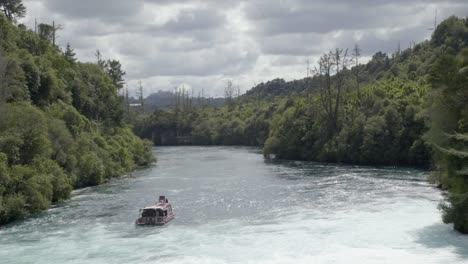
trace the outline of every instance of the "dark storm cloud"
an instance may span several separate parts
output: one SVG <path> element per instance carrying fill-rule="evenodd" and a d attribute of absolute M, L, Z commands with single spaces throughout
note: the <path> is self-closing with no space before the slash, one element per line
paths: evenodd
<path fill-rule="evenodd" d="M 468 1 L 417 0 L 413 1 L 401 0 L 388 1 L 384 0 L 283 0 L 279 1 L 263 0 L 235 1 L 196 0 L 25 0 L 29 15 L 22 21 L 32 28 L 35 17 L 41 22 L 50 23 L 54 20 L 65 27 L 59 34 L 59 44 L 63 47 L 68 41 L 75 50 L 80 60 L 93 61 L 96 49 L 100 49 L 104 57 L 120 59 L 127 73 L 126 79 L 131 85 L 141 78 L 147 87 L 157 89 L 168 89 L 178 83 L 183 83 L 197 90 L 213 82 L 214 94 L 223 94 L 218 90 L 227 79 L 237 80 L 245 91 L 252 83 L 280 77 L 288 79 L 303 77 L 305 61 L 308 57 L 313 61 L 329 49 L 350 47 L 358 43 L 367 57 L 378 51 L 390 53 L 396 50 L 399 42 L 402 49 L 407 48 L 410 42 L 420 42 L 430 36 L 434 18 L 434 10 L 438 10 L 439 21 L 451 15 L 466 16 L 468 12 Z"/>

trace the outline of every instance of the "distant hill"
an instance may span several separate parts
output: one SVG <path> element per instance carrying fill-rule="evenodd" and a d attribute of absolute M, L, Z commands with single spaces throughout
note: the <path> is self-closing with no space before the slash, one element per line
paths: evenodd
<path fill-rule="evenodd" d="M 243 96 L 245 98 L 265 98 L 282 97 L 295 94 L 298 95 L 308 90 L 318 90 L 318 83 L 316 79 L 309 77 L 303 79 L 288 81 L 288 82 L 283 79 L 278 78 L 264 83 L 262 82 L 246 92 Z"/>
<path fill-rule="evenodd" d="M 192 106 L 206 105 L 211 106 L 222 106 L 225 102 L 225 98 L 201 97 L 192 97 L 194 98 L 185 97 L 183 101 L 182 96 L 178 97 L 176 93 L 169 91 L 165 91 L 159 90 L 158 92 L 150 94 L 149 96 L 144 99 L 145 112 L 153 112 L 156 110 L 166 110 L 175 109 L 176 105 L 189 104 Z M 138 104 L 139 100 L 135 98 L 130 98 L 129 101 L 130 104 Z"/>

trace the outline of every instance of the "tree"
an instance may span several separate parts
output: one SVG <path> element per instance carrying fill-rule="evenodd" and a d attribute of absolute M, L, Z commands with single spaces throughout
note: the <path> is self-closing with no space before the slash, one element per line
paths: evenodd
<path fill-rule="evenodd" d="M 5 55 L 4 55 L 0 46 L 0 102 L 12 102 L 25 100 L 29 99 L 29 95 L 24 80 L 23 72 L 22 71 L 16 60 L 9 58 Z"/>
<path fill-rule="evenodd" d="M 77 54 L 74 52 L 74 48 L 73 50 L 68 42 L 66 48 L 66 49 L 64 53 L 64 55 L 65 59 L 71 63 L 74 63 L 76 60 L 75 55 Z"/>
<path fill-rule="evenodd" d="M 322 107 L 326 114 L 328 127 L 328 136 L 330 137 L 337 131 L 339 122 L 339 117 L 342 95 L 344 85 L 345 73 L 342 71 L 346 70 L 350 63 L 350 61 L 347 56 L 348 50 L 336 49 L 335 51 L 331 51 L 320 58 L 318 68 L 315 69 L 316 77 L 319 81 L 320 91 L 320 95 L 319 97 Z"/>
<path fill-rule="evenodd" d="M 238 84 L 236 87 L 236 96 L 238 100 L 240 99 L 241 91 L 240 87 Z"/>
<path fill-rule="evenodd" d="M 102 58 L 102 56 L 100 50 L 96 50 L 95 56 L 97 60 L 97 64 L 103 69 L 105 68 L 106 63 Z"/>
<path fill-rule="evenodd" d="M 125 85 L 125 100 L 127 115 L 131 114 L 130 113 L 129 97 L 128 89 L 128 85 Z"/>
<path fill-rule="evenodd" d="M 64 28 L 63 27 L 62 25 L 56 25 L 55 22 L 54 20 L 52 25 L 43 23 L 39 24 L 38 27 L 39 32 L 37 33 L 41 36 L 40 37 L 52 43 L 53 46 L 55 46 L 57 35 L 57 31 L 58 31 Z"/>
<path fill-rule="evenodd" d="M 122 70 L 122 66 L 120 62 L 117 60 L 107 60 L 105 67 L 106 71 L 111 78 L 113 82 L 114 85 L 119 89 L 123 88 L 124 82 L 123 76 L 127 73 L 126 72 Z"/>
<path fill-rule="evenodd" d="M 61 30 L 62 28 L 63 30 L 63 26 L 59 24 L 60 25 L 56 25 L 55 22 L 56 21 L 53 21 L 52 28 L 53 29 L 52 42 L 53 46 L 55 46 L 56 42 L 57 35 L 57 31 Z"/>
<path fill-rule="evenodd" d="M 39 36 L 45 40 L 52 42 L 54 37 L 54 27 L 51 25 L 43 23 L 42 23 L 38 25 L 38 32 Z"/>
<path fill-rule="evenodd" d="M 0 47 L 0 103 L 5 102 L 6 100 L 6 83 L 7 85 L 6 79 L 7 75 L 7 71 L 9 60 L 3 55 L 3 51 Z"/>
<path fill-rule="evenodd" d="M 4 13 L 8 20 L 12 22 L 16 22 L 16 19 L 24 17 L 26 14 L 26 7 L 23 5 L 21 0 L 0 0 L 0 11 Z"/>
<path fill-rule="evenodd" d="M 143 82 L 139 81 L 138 93 L 139 101 L 140 101 L 141 113 L 144 113 L 144 96 L 142 83 Z"/>
<path fill-rule="evenodd" d="M 122 70 L 122 66 L 120 62 L 117 60 L 112 59 L 114 60 L 107 59 L 109 60 L 104 60 L 100 51 L 98 49 L 95 54 L 96 60 L 97 58 L 97 63 L 109 76 L 111 78 L 114 85 L 118 90 L 122 89 L 125 82 L 124 81 L 123 77 L 126 73 L 126 72 Z"/>
<path fill-rule="evenodd" d="M 444 55 L 438 60 L 432 68 L 429 79 L 432 85 L 431 92 L 429 98 L 428 117 L 428 123 L 429 131 L 425 134 L 426 139 L 431 145 L 434 151 L 434 159 L 441 185 L 450 191 L 445 204 L 442 204 L 441 208 L 443 212 L 443 220 L 447 223 L 453 223 L 455 229 L 463 233 L 468 233 L 468 220 L 467 216 L 468 208 L 468 184 L 467 180 L 468 172 L 468 122 L 466 118 L 468 115 L 468 91 L 465 86 L 468 81 L 468 50 L 466 47 L 457 57 L 450 55 Z"/>
<path fill-rule="evenodd" d="M 361 98 L 360 89 L 360 82 L 359 77 L 360 73 L 359 64 L 359 60 L 361 56 L 361 50 L 358 45 L 356 43 L 353 49 L 353 55 L 352 53 L 354 63 L 354 67 L 353 69 L 356 83 L 356 87 L 358 96 L 358 100 L 362 99 Z"/>
<path fill-rule="evenodd" d="M 232 81 L 230 80 L 229 79 L 226 83 L 226 86 L 224 90 L 224 94 L 228 105 L 232 103 L 232 99 L 235 92 L 235 88 Z"/>

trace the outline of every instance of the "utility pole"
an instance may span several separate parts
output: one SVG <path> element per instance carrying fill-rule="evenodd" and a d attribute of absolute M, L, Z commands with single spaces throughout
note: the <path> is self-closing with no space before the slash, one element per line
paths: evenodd
<path fill-rule="evenodd" d="M 141 80 L 139 82 L 139 96 L 141 109 L 141 113 L 144 113 L 144 99 L 143 88 Z"/>
<path fill-rule="evenodd" d="M 35 32 L 37 35 L 37 18 L 35 18 Z"/>
<path fill-rule="evenodd" d="M 397 52 L 397 56 L 399 56 L 401 52 L 401 49 L 400 40 L 398 41 Z"/>
<path fill-rule="evenodd" d="M 176 86 L 174 86 L 173 91 L 173 100 L 172 98 L 173 109 L 176 110 L 177 108 L 177 93 Z"/>
<path fill-rule="evenodd" d="M 185 87 L 183 83 L 182 86 L 182 99 L 181 97 L 182 101 L 182 111 L 185 111 L 186 107 L 186 101 L 185 96 L 186 98 L 185 91 Z"/>
<path fill-rule="evenodd" d="M 360 91 L 360 82 L 359 73 L 360 75 L 359 68 L 359 59 L 361 55 L 361 50 L 358 45 L 359 44 L 355 44 L 353 51 L 353 57 L 355 65 L 354 64 L 354 69 L 356 84 L 357 91 L 358 97 L 358 103 L 360 103 L 361 96 Z"/>
<path fill-rule="evenodd" d="M 125 84 L 125 103 L 126 101 L 127 114 L 131 113 L 130 112 L 129 98 L 128 91 L 128 86 L 129 85 Z"/>
<path fill-rule="evenodd" d="M 310 61 L 308 58 L 306 61 L 307 66 L 306 69 L 307 70 L 306 77 L 305 91 L 307 92 L 307 98 L 310 99 L 310 95 L 311 89 L 309 82 L 310 66 Z"/>
<path fill-rule="evenodd" d="M 192 86 L 191 91 L 191 96 L 189 104 L 190 108 L 190 111 L 192 109 L 192 105 L 194 96 L 194 90 Z"/>
<path fill-rule="evenodd" d="M 433 28 L 429 28 L 428 30 L 432 31 L 436 31 L 435 30 L 437 26 L 437 9 L 435 9 L 435 11 L 434 24 Z"/>
<path fill-rule="evenodd" d="M 55 22 L 54 20 L 53 22 L 53 26 L 52 24 L 53 30 L 53 46 L 55 46 L 56 35 Z"/>
<path fill-rule="evenodd" d="M 55 21 L 53 21 L 52 28 L 52 42 L 55 47 L 56 39 L 56 32 L 59 30 L 63 29 L 63 26 L 59 24 L 56 27 L 55 25 Z"/>
<path fill-rule="evenodd" d="M 206 104 L 205 103 L 205 97 L 204 88 L 202 88 L 202 96 L 201 94 L 202 105 Z"/>
<path fill-rule="evenodd" d="M 179 87 L 176 86 L 175 88 L 176 100 L 176 110 L 179 110 L 180 104 L 180 96 Z"/>

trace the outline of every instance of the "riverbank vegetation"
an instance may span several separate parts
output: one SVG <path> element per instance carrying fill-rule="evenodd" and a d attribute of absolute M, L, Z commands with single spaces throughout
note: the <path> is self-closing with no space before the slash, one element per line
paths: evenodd
<path fill-rule="evenodd" d="M 199 145 L 247 145 L 262 146 L 265 156 L 274 155 L 279 158 L 375 165 L 407 165 L 433 168 L 435 172 L 433 179 L 445 189 L 450 191 L 447 202 L 442 206 L 445 222 L 454 222 L 457 230 L 468 233 L 468 221 L 466 217 L 468 209 L 467 158 L 468 96 L 466 87 L 468 74 L 466 68 L 467 62 L 468 20 L 451 16 L 436 27 L 430 40 L 414 45 L 404 51 L 396 50 L 391 56 L 378 51 L 367 64 L 361 64 L 359 45 L 349 49 L 333 49 L 322 56 L 311 77 L 289 82 L 279 79 L 260 84 L 238 98 L 226 98 L 226 105 L 222 107 L 201 106 L 192 108 L 177 108 L 172 111 L 157 111 L 150 115 L 142 116 L 135 122 L 134 131 L 139 135 L 149 139 L 158 145 L 194 144 Z"/>
<path fill-rule="evenodd" d="M 52 203 L 70 198 L 71 189 L 100 184 L 106 180 L 152 162 L 151 145 L 135 136 L 124 120 L 125 113 L 123 99 L 117 94 L 122 84 L 123 71 L 117 60 L 101 60 L 96 64 L 78 62 L 70 45 L 63 51 L 53 43 L 56 29 L 52 25 L 40 24 L 37 33 L 14 23 L 17 16 L 24 16 L 25 10 L 20 1 L 2 1 L 0 8 L 7 16 L 0 14 L 0 224 L 4 224 L 48 208 Z"/>

